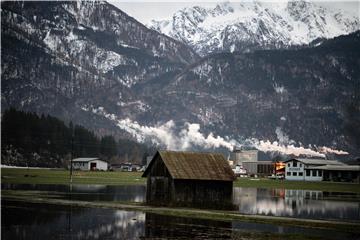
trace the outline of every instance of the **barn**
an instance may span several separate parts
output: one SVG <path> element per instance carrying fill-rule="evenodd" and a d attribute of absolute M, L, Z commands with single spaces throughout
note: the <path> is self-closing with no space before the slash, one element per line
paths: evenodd
<path fill-rule="evenodd" d="M 108 170 L 108 163 L 97 158 L 77 158 L 72 160 L 72 165 L 74 170 L 104 170 L 104 171 Z"/>
<path fill-rule="evenodd" d="M 220 208 L 222 209 L 232 207 L 232 200 L 233 182 L 236 178 L 228 163 L 222 154 L 214 153 L 180 152 L 170 151 L 158 151 L 154 156 L 149 165 L 146 169 L 142 177 L 147 177 L 147 185 L 146 200 L 149 205 L 182 206 L 201 207 L 210 208 Z"/>

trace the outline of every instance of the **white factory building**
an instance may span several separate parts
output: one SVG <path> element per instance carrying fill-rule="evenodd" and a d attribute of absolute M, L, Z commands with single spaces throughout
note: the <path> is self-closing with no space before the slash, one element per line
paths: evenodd
<path fill-rule="evenodd" d="M 108 170 L 108 163 L 99 159 L 100 158 L 77 158 L 72 160 L 72 165 L 74 170 L 104 170 L 104 171 Z"/>
<path fill-rule="evenodd" d="M 334 160 L 316 159 L 308 159 L 299 158 L 295 159 L 292 159 L 285 161 L 285 177 L 287 180 L 322 181 L 344 181 L 359 182 L 360 178 L 360 166 L 356 165 L 347 165 L 338 161 Z"/>

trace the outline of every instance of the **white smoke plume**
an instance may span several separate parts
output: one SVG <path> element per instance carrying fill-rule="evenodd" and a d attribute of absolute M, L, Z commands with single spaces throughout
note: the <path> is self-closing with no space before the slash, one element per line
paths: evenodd
<path fill-rule="evenodd" d="M 324 158 L 326 157 L 325 153 L 333 153 L 337 152 L 345 154 L 345 152 L 331 149 L 326 147 L 321 148 L 324 152 L 318 152 L 310 148 L 306 148 L 302 146 L 295 146 L 295 141 L 290 139 L 286 134 L 282 132 L 281 128 L 276 128 L 276 133 L 279 141 L 270 142 L 269 140 L 265 141 L 256 139 L 247 139 L 244 144 L 240 144 L 236 140 L 225 138 L 218 136 L 215 137 L 213 133 L 208 134 L 206 137 L 200 131 L 200 125 L 193 123 L 185 123 L 184 128 L 177 134 L 175 123 L 171 120 L 163 124 L 159 124 L 153 127 L 141 126 L 137 122 L 133 122 L 129 119 L 119 120 L 118 125 L 121 129 L 125 130 L 137 138 L 137 140 L 142 142 L 147 139 L 152 141 L 153 143 L 162 145 L 171 150 L 188 150 L 195 146 L 203 147 L 208 149 L 213 148 L 225 147 L 231 151 L 234 146 L 245 145 L 253 147 L 264 152 L 275 152 L 288 155 L 300 156 L 301 155 Z"/>
<path fill-rule="evenodd" d="M 290 155 L 298 156 L 303 155 L 315 157 L 325 158 L 326 156 L 324 153 L 318 152 L 310 148 L 306 148 L 302 146 L 296 146 L 295 147 L 296 143 L 294 140 L 290 139 L 288 135 L 282 131 L 281 127 L 276 127 L 275 133 L 276 133 L 278 141 L 270 142 L 269 140 L 265 141 L 256 139 L 251 139 L 252 145 L 259 150 L 265 152 L 275 152 Z"/>
<path fill-rule="evenodd" d="M 321 153 L 318 152 L 309 148 L 305 148 L 301 146 L 298 147 L 292 144 L 287 145 L 283 145 L 276 141 L 272 142 L 268 141 L 270 140 L 264 141 L 262 140 L 252 139 L 252 145 L 257 149 L 264 152 L 276 152 L 288 155 L 292 155 L 297 156 L 303 155 L 316 157 L 325 158 L 325 154 Z"/>
<path fill-rule="evenodd" d="M 276 127 L 275 134 L 276 132 L 277 138 L 278 140 L 280 145 L 296 144 L 295 143 L 295 141 L 290 139 L 288 135 L 284 133 L 280 127 Z"/>
<path fill-rule="evenodd" d="M 159 144 L 172 148 L 177 145 L 178 142 L 176 138 L 173 137 L 174 133 L 173 130 L 175 127 L 175 123 L 171 120 L 161 125 L 159 124 L 153 127 L 143 126 L 136 122 L 132 121 L 128 118 L 122 120 L 118 120 L 117 126 L 126 131 L 136 138 L 138 142 L 143 142 L 146 140 L 148 140 L 155 144 Z"/>
<path fill-rule="evenodd" d="M 128 119 L 118 120 L 117 126 L 124 130 L 128 132 L 140 142 L 142 142 L 146 140 L 150 140 L 151 142 L 165 146 L 168 150 L 187 150 L 194 146 L 197 146 L 207 148 L 214 148 L 225 147 L 232 151 L 235 141 L 232 143 L 219 136 L 214 136 L 212 132 L 205 137 L 200 131 L 200 125 L 193 123 L 185 123 L 184 128 L 177 133 L 175 123 L 171 120 L 163 124 L 158 124 L 154 126 L 150 127 L 146 126 L 142 126 L 136 122 L 134 122 L 127 118 Z"/>
<path fill-rule="evenodd" d="M 302 155 L 325 158 L 327 153 L 342 155 L 350 154 L 349 153 L 341 150 L 337 150 L 326 147 L 319 147 L 318 151 L 311 149 L 310 145 L 308 149 L 302 146 L 296 146 L 296 142 L 292 140 L 284 133 L 280 127 L 277 127 L 275 131 L 278 141 L 271 142 L 268 140 L 259 140 L 255 138 L 244 140 L 241 144 L 237 141 L 228 137 L 214 136 L 214 134 L 210 133 L 206 136 L 201 132 L 200 125 L 196 123 L 185 123 L 181 130 L 178 130 L 178 127 L 173 120 L 161 124 L 159 123 L 153 126 L 143 126 L 136 122 L 128 118 L 119 120 L 114 114 L 106 113 L 104 109 L 100 107 L 96 109 L 83 108 L 84 111 L 91 111 L 96 114 L 101 115 L 116 122 L 118 127 L 128 132 L 139 142 L 150 141 L 155 144 L 163 146 L 170 150 L 188 150 L 194 147 L 200 147 L 209 149 L 223 147 L 228 149 L 231 151 L 234 147 L 247 146 L 253 147 L 264 152 L 275 152 L 288 155 L 298 156 Z"/>
<path fill-rule="evenodd" d="M 325 153 L 333 153 L 343 155 L 348 154 L 347 152 L 340 150 L 336 150 L 326 147 L 320 147 L 318 151 L 300 146 L 296 146 L 294 140 L 292 140 L 278 127 L 275 131 L 277 135 L 278 141 L 271 142 L 268 140 L 259 140 L 255 138 L 245 140 L 243 145 L 233 139 L 225 138 L 209 133 L 206 137 L 200 130 L 200 125 L 195 123 L 185 123 L 184 128 L 180 131 L 176 131 L 176 127 L 174 121 L 171 120 L 163 124 L 158 124 L 151 127 L 141 125 L 128 119 L 118 120 L 118 126 L 122 129 L 128 132 L 140 142 L 144 142 L 145 140 L 149 140 L 156 144 L 160 144 L 170 150 L 188 150 L 195 146 L 206 148 L 206 149 L 224 147 L 231 151 L 234 146 L 238 146 L 245 145 L 253 147 L 264 152 L 275 152 L 288 155 L 300 156 L 301 155 L 324 158 L 326 157 Z"/>
<path fill-rule="evenodd" d="M 339 155 L 348 155 L 349 153 L 345 151 L 341 150 L 332 149 L 324 146 L 319 148 L 319 152 L 323 153 L 327 153 Z"/>

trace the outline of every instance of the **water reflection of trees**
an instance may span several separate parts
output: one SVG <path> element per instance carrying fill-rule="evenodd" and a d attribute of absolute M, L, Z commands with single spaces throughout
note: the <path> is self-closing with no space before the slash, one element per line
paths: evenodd
<path fill-rule="evenodd" d="M 2 210 L 2 228 L 1 239 L 70 239 L 136 239 L 145 234 L 144 233 L 145 214 L 138 212 L 129 212 L 109 209 L 83 208 L 67 206 L 51 205 L 42 204 L 22 203 L 17 204 L 13 203 L 6 203 Z"/>
<path fill-rule="evenodd" d="M 97 209 L 92 209 L 93 213 L 89 213 L 86 215 L 94 214 L 93 218 L 88 218 L 91 216 L 87 216 L 86 219 L 76 219 L 74 224 L 78 227 L 72 231 L 71 236 L 76 239 L 136 239 L 140 237 L 144 233 L 144 229 L 145 215 L 139 212 L 131 212 L 115 210 Z"/>
<path fill-rule="evenodd" d="M 2 219 L 2 225 L 6 227 L 10 226 L 19 225 L 43 225 L 62 217 L 66 218 L 69 211 L 69 206 L 55 205 L 46 204 L 42 203 L 34 203 L 2 200 L 2 211 L 1 215 Z M 73 209 L 72 213 L 74 216 L 80 214 L 86 210 L 82 208 Z"/>
<path fill-rule="evenodd" d="M 142 185 L 123 185 L 119 186 L 107 185 L 96 185 L 76 184 L 72 184 L 72 200 L 97 201 L 118 201 L 125 202 L 123 201 L 136 202 L 144 202 L 145 198 L 146 186 Z M 2 189 L 11 190 L 23 190 L 42 191 L 46 191 L 46 194 L 53 194 L 62 198 L 68 199 L 69 197 L 70 185 L 60 185 L 38 184 L 2 184 Z"/>

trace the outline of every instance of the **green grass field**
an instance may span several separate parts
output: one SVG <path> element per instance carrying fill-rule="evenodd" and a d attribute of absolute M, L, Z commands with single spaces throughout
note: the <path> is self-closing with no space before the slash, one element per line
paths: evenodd
<path fill-rule="evenodd" d="M 42 169 L 19 169 L 1 168 L 1 183 L 35 184 L 70 184 L 70 175 L 68 170 Z M 141 177 L 142 173 L 138 172 L 106 172 L 98 171 L 100 172 L 86 171 L 73 171 L 73 184 L 93 184 L 116 185 L 143 184 L 145 184 L 146 179 Z"/>
<path fill-rule="evenodd" d="M 349 192 L 360 193 L 360 185 L 356 183 L 345 183 L 323 182 L 313 182 L 293 181 L 264 179 L 259 179 L 253 180 L 249 178 L 240 178 L 233 183 L 235 187 L 273 188 L 286 189 L 294 189 L 315 190 L 337 192 Z M 69 171 L 63 170 L 35 169 L 16 169 L 5 168 L 1 169 L 2 183 L 35 184 L 70 184 Z M 142 172 L 98 172 L 78 171 L 74 171 L 73 178 L 73 184 L 93 184 L 116 185 L 142 184 L 146 184 L 146 178 L 141 178 Z"/>

